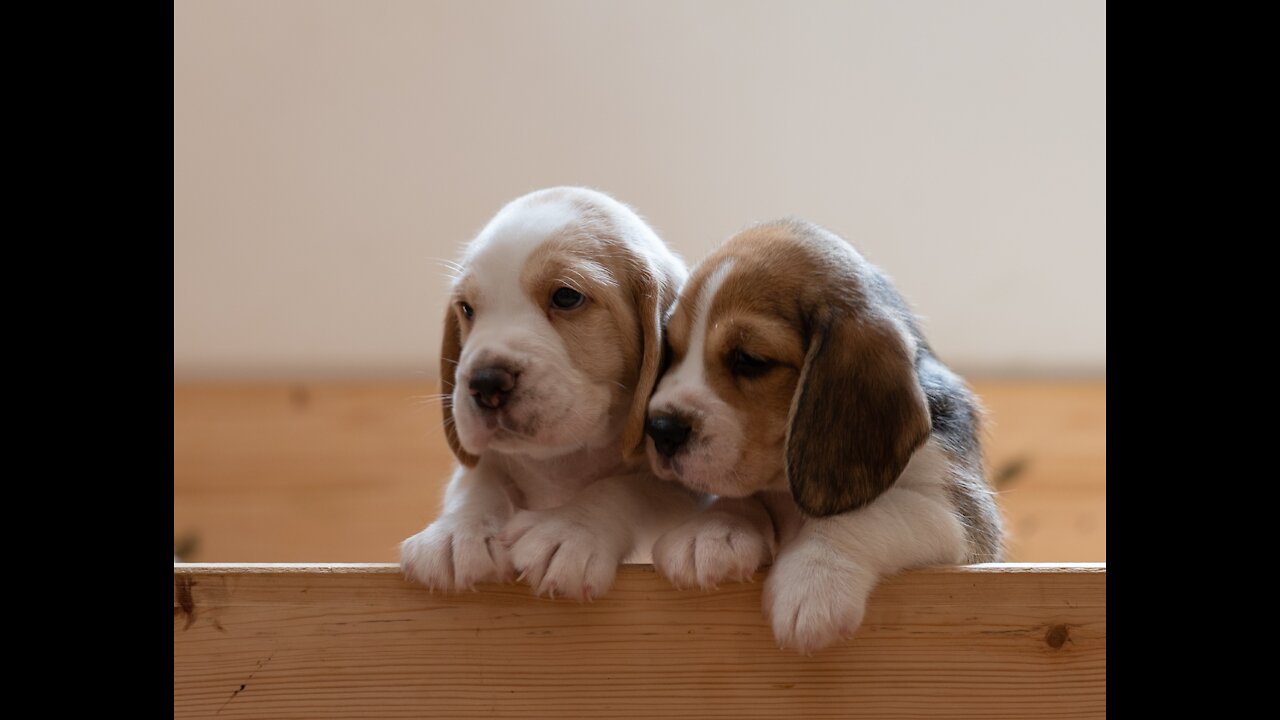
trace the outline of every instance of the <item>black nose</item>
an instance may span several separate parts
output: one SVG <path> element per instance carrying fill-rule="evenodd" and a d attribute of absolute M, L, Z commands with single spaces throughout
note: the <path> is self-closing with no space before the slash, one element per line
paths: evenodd
<path fill-rule="evenodd" d="M 469 382 L 469 387 L 473 400 L 481 407 L 487 409 L 498 409 L 506 403 L 516 383 L 515 375 L 506 369 L 499 367 L 480 368 L 472 373 Z"/>
<path fill-rule="evenodd" d="M 690 433 L 690 425 L 685 418 L 675 415 L 660 415 L 648 418 L 646 432 L 653 440 L 657 451 L 667 457 L 673 457 L 687 441 Z"/>

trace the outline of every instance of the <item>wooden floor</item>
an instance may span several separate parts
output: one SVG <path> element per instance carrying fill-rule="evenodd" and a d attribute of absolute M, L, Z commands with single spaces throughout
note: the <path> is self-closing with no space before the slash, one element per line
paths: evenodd
<path fill-rule="evenodd" d="M 396 560 L 398 542 L 420 528 L 438 512 L 441 488 L 453 465 L 441 433 L 438 402 L 428 399 L 436 390 L 432 383 L 373 383 L 273 384 L 174 384 L 174 534 L 186 560 L 209 562 L 375 562 Z M 988 461 L 1001 490 L 1000 497 L 1011 530 L 1010 559 L 1025 562 L 1105 561 L 1106 549 L 1106 382 L 985 381 L 973 383 L 990 411 Z"/>

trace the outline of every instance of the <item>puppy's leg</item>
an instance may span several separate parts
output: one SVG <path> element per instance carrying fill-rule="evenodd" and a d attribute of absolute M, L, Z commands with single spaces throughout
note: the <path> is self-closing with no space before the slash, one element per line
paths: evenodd
<path fill-rule="evenodd" d="M 452 591 L 472 588 L 478 582 L 504 582 L 510 580 L 513 574 L 507 550 L 496 538 L 514 510 L 513 488 L 503 475 L 482 465 L 473 469 L 459 468 L 446 490 L 444 510 L 440 517 L 419 533 L 405 540 L 401 546 L 401 567 L 406 576 L 433 589 Z"/>
<path fill-rule="evenodd" d="M 645 474 L 607 478 L 594 483 L 580 492 L 570 503 L 549 510 L 517 512 L 502 533 L 502 538 L 509 548 L 512 564 L 538 595 L 562 596 L 587 601 L 603 595 L 611 586 L 619 563 L 634 551 L 648 551 L 654 539 L 696 512 L 696 499 L 691 492 L 676 484 L 659 481 Z"/>
<path fill-rule="evenodd" d="M 773 559 L 776 548 L 774 522 L 758 497 L 743 498 L 716 498 L 700 513 L 662 536 L 653 547 L 653 562 L 658 571 L 678 588 L 698 587 L 713 590 L 721 581 L 748 581 L 756 570 Z"/>
<path fill-rule="evenodd" d="M 843 515 L 806 521 L 794 541 L 782 548 L 766 582 L 763 597 L 764 610 L 780 646 L 809 654 L 854 633 L 862 623 L 867 598 L 880 578 L 912 567 L 963 562 L 965 543 L 963 528 L 939 487 L 919 489 L 893 487 L 865 507 Z"/>

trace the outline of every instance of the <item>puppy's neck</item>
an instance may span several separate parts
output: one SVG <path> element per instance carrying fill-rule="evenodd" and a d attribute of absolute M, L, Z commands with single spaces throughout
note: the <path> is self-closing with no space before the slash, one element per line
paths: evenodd
<path fill-rule="evenodd" d="M 602 447 L 586 447 L 553 457 L 536 458 L 525 455 L 494 455 L 493 459 L 502 467 L 507 476 L 523 495 L 526 509 L 538 510 L 556 507 L 570 501 L 579 491 L 600 479 L 631 473 L 646 466 L 644 456 L 632 462 L 624 459 L 617 443 Z"/>

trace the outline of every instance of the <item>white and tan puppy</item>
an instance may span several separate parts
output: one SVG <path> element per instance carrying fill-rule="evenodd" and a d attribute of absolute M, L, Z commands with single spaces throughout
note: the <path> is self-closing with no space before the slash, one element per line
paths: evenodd
<path fill-rule="evenodd" d="M 650 402 L 649 453 L 656 472 L 722 498 L 706 513 L 673 530 L 654 547 L 655 565 L 676 584 L 707 586 L 751 572 L 778 552 L 764 589 L 765 610 L 779 644 L 809 653 L 853 633 L 861 625 L 867 597 L 882 576 L 923 565 L 997 561 L 1002 553 L 1000 519 L 984 478 L 977 402 L 963 382 L 934 356 L 909 309 L 888 278 L 841 238 L 818 226 L 794 220 L 758 226 L 733 237 L 694 270 L 666 324 L 671 363 Z"/>
<path fill-rule="evenodd" d="M 406 575 L 434 589 L 461 590 L 480 582 L 506 581 L 517 571 L 538 593 L 587 600 L 602 594 L 611 586 L 618 563 L 634 552 L 645 559 L 655 538 L 693 513 L 694 496 L 679 485 L 654 479 L 643 454 L 646 403 L 661 365 L 661 319 L 687 274 L 682 263 L 631 209 L 604 194 L 580 188 L 551 188 L 520 197 L 503 208 L 474 239 L 463 257 L 445 318 L 441 368 L 446 436 L 461 465 L 447 488 L 442 516 L 401 545 L 401 564 Z"/>

